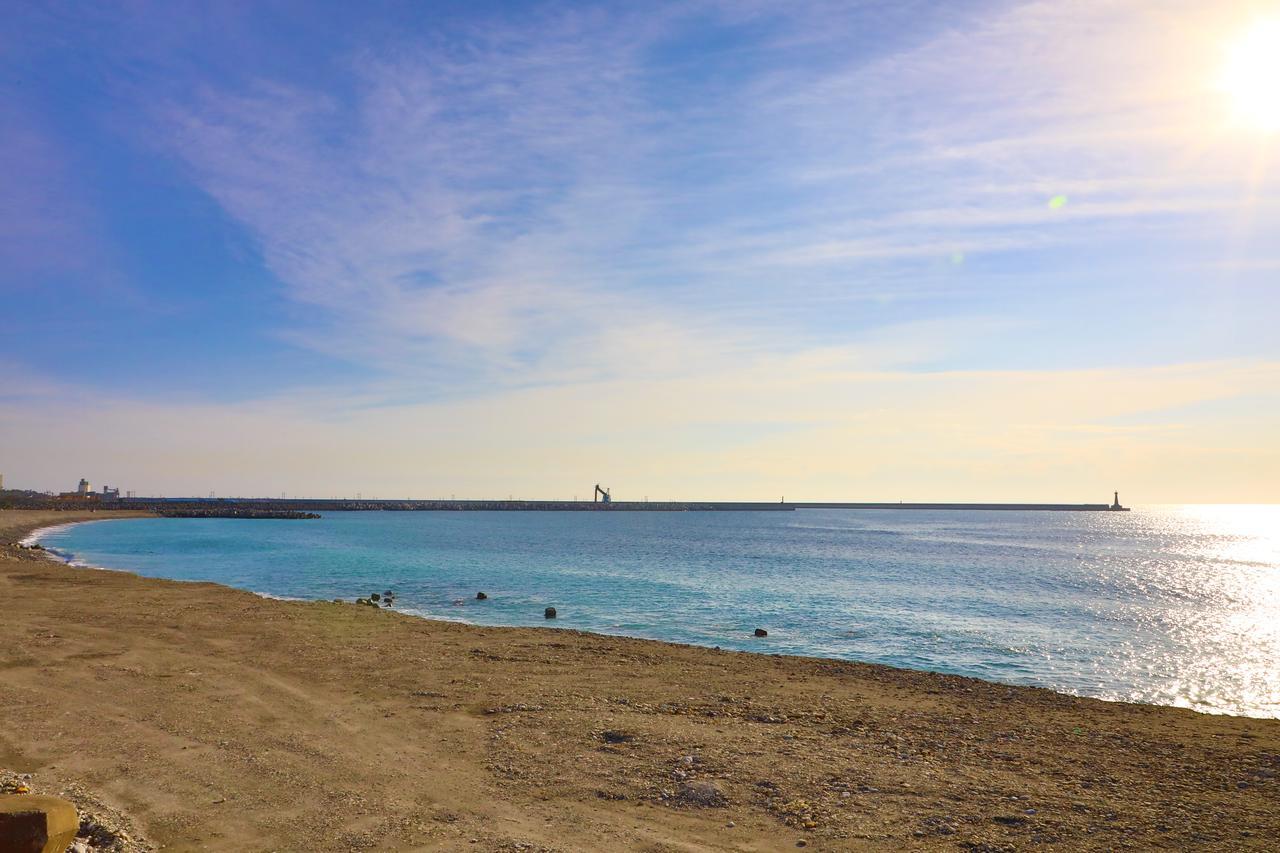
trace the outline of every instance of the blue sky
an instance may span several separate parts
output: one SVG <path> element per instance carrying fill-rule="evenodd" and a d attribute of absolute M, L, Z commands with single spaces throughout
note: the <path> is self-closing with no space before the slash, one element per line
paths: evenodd
<path fill-rule="evenodd" d="M 1149 501 L 1277 500 L 1279 420 L 1280 135 L 1252 125 L 1214 83 L 1234 38 L 1277 10 L 1272 3 L 697 3 L 15 4 L 0 44 L 3 82 L 0 272 L 6 346 L 0 354 L 0 468 L 11 485 L 65 489 L 82 475 L 146 492 L 571 496 L 604 479 L 622 496 L 872 499 L 1095 499 L 1121 487 Z"/>

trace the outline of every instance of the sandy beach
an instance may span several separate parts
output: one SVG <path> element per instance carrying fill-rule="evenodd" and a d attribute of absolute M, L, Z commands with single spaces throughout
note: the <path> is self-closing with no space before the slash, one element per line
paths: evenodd
<path fill-rule="evenodd" d="M 0 590 L 6 639 L 0 654 L 0 770 L 31 774 L 36 791 L 79 790 L 127 820 L 144 849 L 268 851 L 372 849 L 574 851 L 813 850 L 1274 849 L 1280 826 L 1280 721 L 1204 715 L 1179 709 L 1100 702 L 1032 689 L 854 663 L 728 652 L 556 630 L 484 628 L 434 621 L 347 603 L 277 601 L 213 584 L 180 583 L 66 566 L 15 544 L 31 529 L 111 514 L 0 511 Z"/>

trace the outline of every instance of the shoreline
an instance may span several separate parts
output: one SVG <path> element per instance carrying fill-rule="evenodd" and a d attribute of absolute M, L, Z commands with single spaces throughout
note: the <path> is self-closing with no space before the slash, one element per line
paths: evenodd
<path fill-rule="evenodd" d="M 1072 697 L 1052 691 L 846 661 L 727 651 L 557 629 L 480 627 L 347 604 L 283 601 L 215 584 L 148 579 L 125 571 L 86 572 L 12 545 L 0 545 L 0 596 L 22 604 L 7 615 L 11 640 L 0 656 L 0 769 L 34 773 L 39 784 L 83 786 L 169 849 L 774 850 L 805 844 L 809 849 L 1005 849 L 1046 843 L 1074 850 L 1137 846 L 1267 849 L 1280 831 L 1280 721 Z M 13 542 L 13 531 L 54 514 L 2 512 L 0 541 Z"/>
<path fill-rule="evenodd" d="M 1199 708 L 1188 705 L 1154 703 L 1140 700 L 1086 695 L 1041 684 L 1019 684 L 971 675 L 864 660 L 858 658 L 738 648 L 729 647 L 726 651 L 743 654 L 845 663 L 855 663 L 884 667 L 891 670 L 922 673 L 947 677 L 969 678 L 992 685 L 1011 688 L 1045 690 L 1056 695 L 1104 702 L 1186 710 L 1211 716 L 1280 721 L 1280 716 L 1253 715 L 1209 708 Z M 417 608 L 397 606 L 385 609 L 402 615 L 434 622 L 445 622 L 480 628 L 531 630 L 573 631 L 589 636 L 647 641 L 680 647 L 721 651 L 720 644 L 685 642 L 631 633 L 613 633 L 604 630 L 568 627 L 556 624 L 538 625 L 496 624 L 474 621 L 463 617 L 425 611 Z M 191 580 L 139 574 L 132 569 L 104 566 L 77 561 L 71 553 L 42 546 L 42 553 L 50 559 L 68 567 L 123 573 L 178 583 L 209 583 L 227 588 L 250 593 L 263 599 L 294 602 L 329 603 L 337 599 L 311 597 L 265 591 L 204 580 Z M 91 517 L 42 526 L 24 533 L 21 543 L 26 546 L 37 543 L 40 536 L 81 524 L 138 518 L 161 518 L 168 517 L 140 511 L 100 510 L 95 514 L 118 512 L 118 516 L 105 518 Z M 345 603 L 355 603 L 353 598 L 340 600 Z"/>

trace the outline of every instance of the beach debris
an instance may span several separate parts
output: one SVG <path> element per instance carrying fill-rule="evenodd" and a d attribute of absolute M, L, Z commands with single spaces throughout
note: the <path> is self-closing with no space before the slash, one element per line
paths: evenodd
<path fill-rule="evenodd" d="M 727 798 L 717 785 L 709 780 L 696 780 L 682 783 L 677 788 L 676 796 L 679 801 L 685 804 L 703 807 L 721 807 L 727 805 Z"/>
<path fill-rule="evenodd" d="M 607 730 L 601 733 L 601 737 L 606 743 L 613 744 L 619 744 L 634 741 L 637 737 L 633 734 L 628 732 L 617 730 Z"/>
<path fill-rule="evenodd" d="M 544 618 L 549 619 L 553 619 L 557 618 L 557 612 L 555 607 L 547 607 L 544 611 Z"/>
<path fill-rule="evenodd" d="M 764 637 L 768 636 L 768 630 L 761 628 L 756 628 L 754 631 L 754 637 Z"/>
<path fill-rule="evenodd" d="M 476 600 L 485 600 L 489 597 L 482 590 L 481 592 L 477 592 L 476 597 L 475 595 Z"/>
<path fill-rule="evenodd" d="M 30 779 L 29 773 L 20 777 L 6 778 L 0 781 L 0 795 L 7 794 L 28 794 L 31 790 L 28 783 Z"/>
<path fill-rule="evenodd" d="M 992 822 L 1008 826 L 1017 826 L 1026 823 L 1026 818 L 1019 815 L 996 815 L 991 818 Z"/>
<path fill-rule="evenodd" d="M 29 851 L 44 853 L 62 853 L 75 839 L 81 823 L 73 803 L 59 797 L 35 794 L 0 794 L 0 850 Z"/>

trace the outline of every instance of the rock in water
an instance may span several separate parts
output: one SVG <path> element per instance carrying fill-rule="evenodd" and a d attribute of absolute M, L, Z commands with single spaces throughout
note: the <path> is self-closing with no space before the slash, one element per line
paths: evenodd
<path fill-rule="evenodd" d="M 544 612 L 544 618 L 549 619 L 553 619 L 557 618 L 557 612 L 555 607 L 547 607 Z"/>
<path fill-rule="evenodd" d="M 381 596 L 375 592 L 369 596 L 370 600 L 376 602 L 380 600 Z"/>
<path fill-rule="evenodd" d="M 768 631 L 762 628 L 756 628 L 754 632 L 754 637 L 764 637 L 768 636 Z"/>
<path fill-rule="evenodd" d="M 485 600 L 489 597 L 485 593 L 481 591 L 476 594 L 476 600 Z"/>
<path fill-rule="evenodd" d="M 58 797 L 26 794 L 0 795 L 0 850 L 36 853 L 63 853 L 74 840 L 79 826 L 79 820 L 74 805 Z"/>

